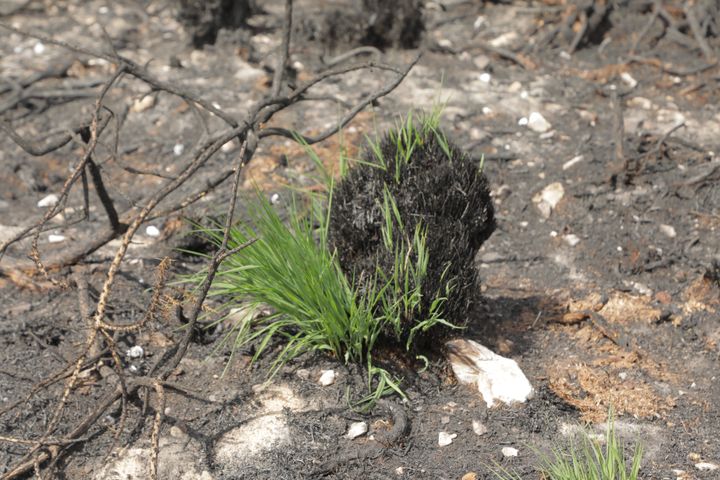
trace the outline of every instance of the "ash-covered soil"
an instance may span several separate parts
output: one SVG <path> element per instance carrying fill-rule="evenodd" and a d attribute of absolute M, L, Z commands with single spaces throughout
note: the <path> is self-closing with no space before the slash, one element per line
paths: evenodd
<path fill-rule="evenodd" d="M 580 424 L 599 429 L 613 407 L 620 437 L 644 444 L 643 478 L 717 478 L 720 461 L 720 234 L 720 121 L 718 24 L 711 5 L 697 5 L 689 16 L 683 2 L 514 2 L 424 1 L 424 30 L 418 43 L 372 42 L 363 36 L 378 29 L 354 7 L 352 28 L 332 29 L 348 2 L 295 1 L 290 82 L 301 83 L 334 62 L 355 62 L 375 56 L 384 63 L 405 66 L 420 52 L 421 59 L 395 91 L 358 115 L 342 133 L 316 146 L 321 159 L 333 169 L 343 147 L 357 156 L 366 136 L 391 125 L 411 108 L 430 110 L 436 101 L 447 101 L 440 124 L 454 142 L 483 164 L 492 191 L 497 227 L 475 258 L 483 301 L 467 314 L 468 328 L 461 333 L 518 362 L 537 392 L 525 405 L 486 408 L 479 393 L 457 383 L 441 355 L 433 355 L 428 371 L 403 371 L 408 402 L 391 397 L 368 415 L 350 410 L 346 395 L 363 393 L 366 379 L 362 371 L 321 355 L 306 355 L 288 364 L 264 387 L 269 359 L 249 364 L 253 351 L 216 350 L 219 332 L 197 333 L 180 365 L 167 380 L 184 391 L 167 388 L 160 432 L 159 477 L 193 479 L 276 478 L 476 478 L 493 478 L 488 468 L 496 463 L 516 469 L 522 478 L 540 478 L 535 448 L 546 451 L 569 440 Z M 197 50 L 176 16 L 172 2 L 102 1 L 21 2 L 0 3 L 0 21 L 13 28 L 128 56 L 159 78 L 182 85 L 229 115 L 241 117 L 255 100 L 269 94 L 282 34 L 284 1 L 264 1 L 239 31 L 219 30 L 216 42 Z M 75 266 L 33 275 L 10 268 L 29 254 L 31 238 L 12 245 L 0 261 L 0 473 L 8 478 L 45 431 L 63 391 L 65 376 L 24 400 L 36 385 L 72 364 L 89 331 L 73 277 L 79 272 L 87 281 L 90 301 L 96 301 L 120 240 L 108 242 Z M 150 191 L 177 175 L 199 142 L 223 124 L 188 102 L 125 75 L 104 98 L 121 130 L 101 137 L 96 157 L 118 211 L 130 211 Z M 100 90 L 114 70 L 110 63 L 0 27 L 0 120 L 28 139 L 69 131 L 89 119 Z M 136 322 L 146 314 L 159 260 L 171 256 L 170 277 L 202 268 L 202 263 L 176 248 L 202 245 L 186 236 L 189 221 L 222 215 L 230 194 L 229 180 L 182 211 L 149 219 L 132 241 L 113 290 L 107 318 L 115 323 Z M 153 419 L 160 405 L 157 396 L 142 389 L 124 407 L 112 406 L 75 442 L 63 444 L 52 474 L 59 478 L 149 478 Z M 77 136 L 65 146 L 38 158 L 25 153 L 4 130 L 0 140 L 0 241 L 42 218 L 41 199 L 58 192 L 86 147 Z M 273 125 L 313 134 L 332 126 L 357 99 L 387 83 L 387 72 L 359 70 L 316 85 L 312 101 L 298 103 L 272 119 Z M 251 196 L 255 184 L 282 203 L 290 200 L 286 186 L 315 187 L 317 172 L 299 145 L 273 136 L 261 142 L 242 179 L 241 199 Z M 179 287 L 167 286 L 168 302 L 140 330 L 114 336 L 127 378 L 144 374 L 185 335 L 173 299 Z M 107 221 L 91 187 L 89 220 L 82 220 L 83 190 L 73 189 L 60 220 L 52 220 L 39 238 L 40 258 L 64 252 L 101 231 Z M 51 437 L 63 439 L 117 386 L 110 356 L 86 364 Z M 166 203 L 196 191 L 230 166 L 240 147 L 230 142 Z M 377 48 L 346 60 L 337 57 L 363 39 Z M 354 422 L 366 422 L 369 432 L 352 440 L 344 436 Z M 32 74 L 65 65 L 64 74 L 37 80 Z M 335 371 L 335 382 L 326 387 L 317 383 L 325 370 Z M 439 432 L 457 435 L 449 446 L 438 446 Z M 519 456 L 505 459 L 501 448 L 517 447 Z M 402 31 L 388 19 L 388 31 Z"/>

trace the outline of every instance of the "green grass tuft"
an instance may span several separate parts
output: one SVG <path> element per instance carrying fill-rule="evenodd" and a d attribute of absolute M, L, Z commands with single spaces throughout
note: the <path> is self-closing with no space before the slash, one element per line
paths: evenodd
<path fill-rule="evenodd" d="M 274 208 L 259 191 L 248 212 L 249 221 L 232 227 L 228 247 L 232 249 L 257 237 L 257 242 L 225 260 L 217 274 L 209 295 L 225 299 L 226 310 L 240 303 L 249 304 L 250 309 L 266 304 L 273 311 L 272 315 L 236 324 L 218 347 L 231 343 L 232 352 L 251 343 L 256 346 L 253 361 L 266 352 L 274 339 L 282 339 L 283 345 L 274 358 L 269 374 L 273 376 L 283 364 L 306 351 L 325 352 L 344 362 L 365 365 L 367 369 L 369 394 L 356 405 L 369 407 L 382 396 L 392 392 L 403 395 L 399 380 L 373 362 L 373 350 L 382 337 L 400 343 L 410 352 L 416 333 L 426 331 L 440 324 L 452 327 L 442 316 L 442 308 L 453 283 L 448 281 L 445 292 L 438 292 L 424 318 L 417 318 L 409 332 L 406 319 L 420 317 L 421 287 L 427 271 L 426 229 L 420 224 L 411 232 L 406 232 L 394 198 L 388 189 L 378 203 L 384 218 L 382 232 L 385 246 L 395 259 L 392 271 L 376 270 L 370 278 L 347 279 L 328 243 L 328 227 L 332 201 L 333 177 L 308 145 L 306 149 L 327 188 L 323 195 L 311 194 L 304 197 L 311 204 L 307 214 L 301 214 L 294 200 L 290 207 L 289 224 L 284 223 Z M 438 131 L 439 111 L 423 118 L 419 126 L 414 125 L 411 113 L 393 134 L 403 146 L 394 166 L 399 172 L 398 162 L 408 162 L 421 132 Z M 219 226 L 215 228 L 199 228 L 218 246 L 224 237 Z M 187 280 L 199 285 L 205 273 L 200 271 Z M 345 175 L 347 160 L 343 154 L 340 174 Z M 402 232 L 401 236 L 393 235 L 393 231 Z"/>
<path fill-rule="evenodd" d="M 581 444 L 572 443 L 568 449 L 554 448 L 551 457 L 541 455 L 541 470 L 544 478 L 548 480 L 638 480 L 643 452 L 639 444 L 635 447 L 631 458 L 627 460 L 624 446 L 617 439 L 612 418 L 610 417 L 604 444 L 590 438 L 587 433 L 583 433 Z M 501 480 L 522 480 L 520 476 L 501 467 L 492 470 L 495 477 Z"/>

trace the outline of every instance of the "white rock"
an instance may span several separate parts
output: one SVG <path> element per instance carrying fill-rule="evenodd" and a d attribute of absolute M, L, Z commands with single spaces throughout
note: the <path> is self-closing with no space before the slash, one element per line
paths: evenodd
<path fill-rule="evenodd" d="M 518 121 L 518 125 L 520 126 L 524 126 L 528 125 L 528 118 L 526 117 L 521 117 Z"/>
<path fill-rule="evenodd" d="M 534 389 L 515 361 L 496 354 L 482 345 L 474 341 L 466 339 L 458 339 L 447 342 L 448 356 L 453 370 L 456 376 L 461 383 L 476 385 L 488 407 L 492 407 L 498 401 L 508 404 L 512 404 L 518 402 L 523 403 L 534 394 Z"/>
<path fill-rule="evenodd" d="M 580 239 L 577 235 L 573 234 L 567 234 L 563 236 L 563 240 L 570 246 L 573 247 L 580 243 Z"/>
<path fill-rule="evenodd" d="M 519 452 L 516 448 L 510 447 L 503 447 L 501 450 L 502 454 L 506 457 L 516 457 L 518 456 Z"/>
<path fill-rule="evenodd" d="M 485 72 L 483 72 L 479 77 L 480 81 L 484 83 L 490 83 L 491 79 L 491 75 L 489 73 Z"/>
<path fill-rule="evenodd" d="M 668 237 L 671 238 L 675 238 L 677 234 L 675 228 L 669 225 L 663 224 L 659 226 L 660 231 Z"/>
<path fill-rule="evenodd" d="M 563 170 L 567 170 L 572 167 L 581 162 L 585 159 L 583 155 L 577 155 L 570 160 L 563 164 L 562 168 Z"/>
<path fill-rule="evenodd" d="M 543 133 L 549 131 L 553 126 L 538 112 L 531 112 L 528 118 L 527 126 L 532 130 L 538 133 Z"/>
<path fill-rule="evenodd" d="M 136 113 L 140 113 L 148 110 L 154 106 L 156 102 L 156 97 L 153 95 L 147 95 L 142 98 L 135 101 L 131 107 L 131 111 Z"/>
<path fill-rule="evenodd" d="M 156 226 L 150 225 L 146 227 L 145 231 L 146 235 L 150 236 L 151 237 L 157 237 L 160 235 L 160 231 Z"/>
<path fill-rule="evenodd" d="M 642 295 L 647 295 L 651 296 L 653 294 L 653 290 L 648 287 L 644 284 L 639 282 L 633 282 L 632 285 L 635 290 Z"/>
<path fill-rule="evenodd" d="M 184 150 L 184 145 L 180 143 L 176 144 L 175 144 L 173 148 L 173 152 L 175 156 L 179 156 L 183 154 Z"/>
<path fill-rule="evenodd" d="M 554 182 L 547 186 L 540 192 L 535 195 L 532 200 L 537 206 L 544 218 L 548 218 L 553 210 L 564 196 L 564 188 L 561 182 Z"/>
<path fill-rule="evenodd" d="M 270 203 L 274 205 L 278 203 L 280 200 L 280 195 L 277 193 L 275 193 L 271 195 L 270 199 Z"/>
<path fill-rule="evenodd" d="M 624 381 L 625 380 L 627 379 L 627 372 L 620 372 L 618 375 L 620 379 Z"/>
<path fill-rule="evenodd" d="M 42 208 L 55 206 L 59 201 L 59 197 L 57 195 L 53 194 L 49 194 L 40 200 L 37 204 L 38 207 Z"/>
<path fill-rule="evenodd" d="M 486 426 L 481 422 L 478 420 L 473 420 L 472 422 L 472 426 L 474 433 L 480 436 L 484 435 L 488 430 Z"/>
<path fill-rule="evenodd" d="M 34 53 L 38 55 L 44 53 L 45 49 L 44 43 L 38 42 L 34 45 L 33 49 Z"/>
<path fill-rule="evenodd" d="M 453 441 L 457 436 L 457 434 L 453 433 L 452 434 L 445 432 L 439 432 L 438 439 L 438 445 L 441 447 L 447 446 L 453 443 Z"/>
<path fill-rule="evenodd" d="M 318 383 L 323 386 L 327 386 L 332 385 L 335 381 L 336 375 L 334 370 L 323 370 L 319 378 Z"/>
<path fill-rule="evenodd" d="M 66 238 L 65 236 L 57 234 L 51 234 L 49 235 L 48 236 L 48 242 L 51 243 L 58 243 L 63 242 Z"/>
<path fill-rule="evenodd" d="M 636 87 L 638 83 L 636 79 L 631 75 L 627 72 L 623 72 L 620 76 L 621 78 L 631 89 Z"/>
<path fill-rule="evenodd" d="M 126 356 L 130 358 L 135 358 L 133 359 L 142 358 L 144 355 L 144 350 L 141 346 L 137 345 L 135 345 L 126 351 Z"/>
<path fill-rule="evenodd" d="M 716 470 L 720 467 L 716 464 L 708 462 L 699 462 L 701 463 L 696 463 L 695 466 L 698 470 L 705 471 L 712 471 Z"/>
<path fill-rule="evenodd" d="M 368 426 L 366 422 L 354 422 L 349 427 L 345 437 L 351 440 L 365 434 L 368 430 Z"/>

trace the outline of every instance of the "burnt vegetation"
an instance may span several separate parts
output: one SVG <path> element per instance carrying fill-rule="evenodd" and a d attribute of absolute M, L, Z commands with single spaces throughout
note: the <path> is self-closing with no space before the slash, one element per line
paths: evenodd
<path fill-rule="evenodd" d="M 388 249 L 383 239 L 383 229 L 387 219 L 382 200 L 388 193 L 394 200 L 402 227 L 392 229 L 393 244 L 412 245 L 413 233 L 419 228 L 426 231 L 425 245 L 428 258 L 427 272 L 422 280 L 412 278 L 411 283 L 421 281 L 422 298 L 419 311 L 411 318 L 405 318 L 407 334 L 414 322 L 430 313 L 433 302 L 439 297 L 447 297 L 442 306 L 442 318 L 461 326 L 478 292 L 477 275 L 473 260 L 479 248 L 495 229 L 494 211 L 486 178 L 481 171 L 481 166 L 455 145 L 444 140 L 444 134 L 438 130 L 424 132 L 406 161 L 396 161 L 407 145 L 388 134 L 380 141 L 379 150 L 367 149 L 360 164 L 351 170 L 333 192 L 329 237 L 346 275 L 359 281 L 372 278 L 376 271 L 392 272 L 396 264 L 396 252 Z M 426 336 L 426 340 L 446 334 L 448 328 L 433 328 Z M 410 248 L 407 254 L 416 259 L 417 253 Z M 385 167 L 379 166 L 378 152 L 385 163 Z"/>

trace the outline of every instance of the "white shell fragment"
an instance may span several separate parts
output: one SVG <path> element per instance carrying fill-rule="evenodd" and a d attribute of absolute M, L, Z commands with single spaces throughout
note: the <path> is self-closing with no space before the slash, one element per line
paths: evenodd
<path fill-rule="evenodd" d="M 713 463 L 707 462 L 699 462 L 701 463 L 696 463 L 695 466 L 698 470 L 705 471 L 712 471 L 716 470 L 720 467 L 717 465 Z"/>
<path fill-rule="evenodd" d="M 335 381 L 336 377 L 334 370 L 323 370 L 318 381 L 319 385 L 326 386 L 332 385 Z"/>
<path fill-rule="evenodd" d="M 442 447 L 450 445 L 457 436 L 457 434 L 453 433 L 452 434 L 445 432 L 439 432 L 438 439 L 438 444 L 441 448 Z"/>
<path fill-rule="evenodd" d="M 528 380 L 515 361 L 496 354 L 482 345 L 474 341 L 466 339 L 458 339 L 445 343 L 448 350 L 448 357 L 454 373 L 461 383 L 476 385 L 488 407 L 492 407 L 498 401 L 506 404 L 510 404 L 518 402 L 523 403 L 534 394 L 533 388 Z"/>
<path fill-rule="evenodd" d="M 181 143 L 177 143 L 179 144 L 175 144 L 173 148 L 173 152 L 175 156 L 179 156 L 183 154 L 185 146 Z"/>
<path fill-rule="evenodd" d="M 503 456 L 508 457 L 517 457 L 519 453 L 519 452 L 516 448 L 510 447 L 503 447 L 501 450 Z"/>
<path fill-rule="evenodd" d="M 528 118 L 527 126 L 532 130 L 538 133 L 544 133 L 550 130 L 553 126 L 538 112 L 531 112 Z"/>
<path fill-rule="evenodd" d="M 59 199 L 60 198 L 56 195 L 54 194 L 50 194 L 38 201 L 37 206 L 40 208 L 50 207 L 54 206 L 58 203 Z"/>
<path fill-rule="evenodd" d="M 354 422 L 349 427 L 345 437 L 352 440 L 360 436 L 365 434 L 368 430 L 368 426 L 366 422 Z"/>
<path fill-rule="evenodd" d="M 151 237 L 157 237 L 160 235 L 160 231 L 156 226 L 150 225 L 146 227 L 145 231 L 146 235 L 150 236 Z"/>

